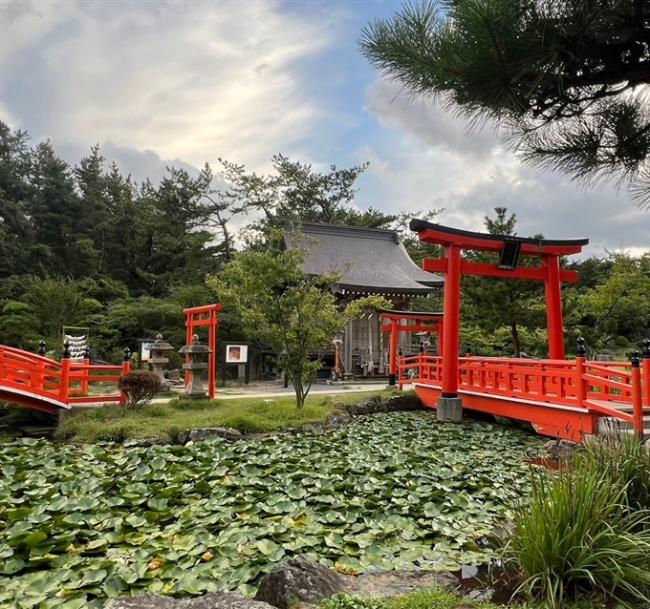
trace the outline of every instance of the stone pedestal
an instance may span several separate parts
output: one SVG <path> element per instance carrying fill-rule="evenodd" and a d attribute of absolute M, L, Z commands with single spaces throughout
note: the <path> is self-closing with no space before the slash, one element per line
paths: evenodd
<path fill-rule="evenodd" d="M 192 338 L 192 344 L 185 346 L 179 350 L 179 353 L 186 355 L 189 361 L 183 365 L 184 370 L 189 374 L 189 382 L 186 386 L 184 395 L 189 398 L 198 399 L 207 398 L 208 396 L 203 384 L 202 374 L 208 369 L 208 364 L 201 360 L 211 353 L 209 347 L 200 343 L 198 335 L 194 334 Z"/>
<path fill-rule="evenodd" d="M 202 376 L 209 366 L 205 363 L 189 363 L 182 366 L 187 371 L 191 373 L 191 379 L 184 393 L 186 397 L 194 399 L 207 399 L 207 393 L 204 387 Z"/>
<path fill-rule="evenodd" d="M 169 390 L 171 387 L 171 382 L 165 379 L 164 372 L 169 360 L 165 355 L 168 352 L 174 349 L 172 345 L 163 340 L 163 334 L 158 334 L 155 341 L 150 348 L 150 357 L 148 362 L 151 367 L 151 371 L 159 378 L 162 390 Z"/>
<path fill-rule="evenodd" d="M 438 421 L 444 422 L 461 423 L 463 415 L 462 400 L 457 397 L 439 397 L 436 410 L 436 417 Z"/>

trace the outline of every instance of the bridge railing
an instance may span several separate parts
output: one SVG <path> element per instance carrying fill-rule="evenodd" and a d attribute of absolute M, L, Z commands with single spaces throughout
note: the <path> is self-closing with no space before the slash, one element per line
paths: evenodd
<path fill-rule="evenodd" d="M 0 381 L 4 386 L 18 391 L 52 399 L 59 400 L 61 392 L 62 368 L 60 362 L 10 347 L 0 346 Z"/>
<path fill-rule="evenodd" d="M 602 416 L 610 416 L 632 424 L 638 433 L 643 433 L 643 416 L 650 413 L 650 354 L 640 362 L 638 358 L 631 363 L 621 362 L 591 362 L 582 357 L 571 360 L 541 360 L 471 356 L 459 358 L 459 390 L 552 404 L 585 408 Z M 442 357 L 420 354 L 415 356 L 399 357 L 397 366 L 399 387 L 416 383 L 441 387 L 442 371 Z"/>
<path fill-rule="evenodd" d="M 105 388 L 106 384 L 116 385 L 121 376 L 130 372 L 130 361 L 125 361 L 120 365 L 99 365 L 86 362 L 82 363 L 76 362 L 72 363 L 69 376 L 70 384 L 70 392 L 67 403 L 74 404 L 84 404 L 102 402 L 124 402 L 124 395 L 118 392 L 100 394 L 91 392 L 92 387 L 99 385 Z"/>
<path fill-rule="evenodd" d="M 11 347 L 0 345 L 0 386 L 21 394 L 45 398 L 69 405 L 80 404 L 114 402 L 123 402 L 125 397 L 119 391 L 110 393 L 92 390 L 99 385 L 105 390 L 107 384 L 117 384 L 120 376 L 130 371 L 130 358 L 125 360 L 121 365 L 100 365 L 92 364 L 87 360 L 80 362 L 72 362 L 68 357 L 59 361 Z"/>

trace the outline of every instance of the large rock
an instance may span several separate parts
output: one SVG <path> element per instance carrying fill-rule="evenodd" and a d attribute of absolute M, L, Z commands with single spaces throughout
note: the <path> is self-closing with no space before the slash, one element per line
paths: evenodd
<path fill-rule="evenodd" d="M 299 556 L 280 565 L 264 576 L 255 597 L 256 600 L 263 601 L 280 609 L 289 609 L 300 603 L 317 604 L 335 594 L 344 590 L 346 586 L 346 581 L 342 576 L 305 556 Z"/>
<path fill-rule="evenodd" d="M 269 604 L 254 600 L 235 593 L 225 592 L 214 592 L 198 597 L 180 600 L 148 593 L 133 597 L 124 597 L 116 599 L 108 604 L 107 609 L 273 609 Z"/>

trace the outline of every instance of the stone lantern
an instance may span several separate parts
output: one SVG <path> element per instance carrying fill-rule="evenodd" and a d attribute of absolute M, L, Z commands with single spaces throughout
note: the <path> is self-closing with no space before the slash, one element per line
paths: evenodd
<path fill-rule="evenodd" d="M 164 378 L 164 370 L 169 361 L 165 354 L 175 349 L 171 344 L 164 340 L 162 334 L 158 334 L 155 341 L 150 348 L 150 354 L 149 363 L 151 366 L 152 371 L 159 379 L 161 383 L 161 387 L 165 390 L 170 389 L 171 383 Z"/>
<path fill-rule="evenodd" d="M 187 356 L 189 361 L 182 366 L 191 375 L 190 382 L 186 387 L 184 395 L 189 398 L 198 399 L 207 398 L 207 394 L 203 384 L 202 373 L 208 368 L 208 364 L 203 359 L 211 353 L 211 349 L 206 345 L 200 343 L 198 335 L 194 334 L 192 338 L 192 344 L 182 347 L 179 351 L 180 354 Z"/>

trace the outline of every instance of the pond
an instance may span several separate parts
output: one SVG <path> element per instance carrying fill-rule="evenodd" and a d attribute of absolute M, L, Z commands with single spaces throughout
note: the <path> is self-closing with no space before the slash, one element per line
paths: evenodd
<path fill-rule="evenodd" d="M 461 564 L 479 564 L 489 559 L 490 551 L 482 541 L 510 514 L 517 499 L 526 493 L 530 466 L 523 459 L 541 452 L 544 440 L 521 430 L 485 423 L 437 424 L 434 412 L 407 412 L 358 417 L 348 426 L 336 432 L 295 436 L 280 435 L 259 440 L 230 443 L 220 439 L 184 446 L 125 447 L 115 444 L 73 446 L 26 440 L 0 445 L 0 606 L 74 609 L 103 606 L 107 598 L 145 589 L 174 596 L 194 595 L 218 589 L 251 593 L 263 574 L 284 558 L 304 553 L 347 574 L 376 569 L 456 569 Z"/>

